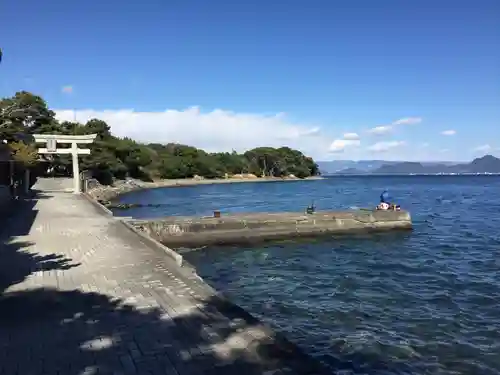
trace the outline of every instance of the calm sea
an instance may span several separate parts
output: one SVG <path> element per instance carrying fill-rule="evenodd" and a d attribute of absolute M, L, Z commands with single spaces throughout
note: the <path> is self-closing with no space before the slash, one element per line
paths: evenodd
<path fill-rule="evenodd" d="M 185 253 L 186 258 L 197 267 L 199 274 L 218 289 L 227 293 L 235 302 L 269 323 L 328 365 L 334 373 L 357 374 L 500 374 L 500 176 L 408 176 L 404 177 L 335 177 L 324 180 L 280 183 L 252 183 L 159 189 L 132 193 L 121 198 L 123 202 L 160 204 L 154 208 L 140 208 L 124 211 L 119 214 L 138 217 L 158 217 L 170 215 L 207 215 L 217 208 L 224 212 L 263 211 L 302 211 L 313 199 L 318 209 L 344 209 L 375 206 L 382 190 L 388 189 L 392 200 L 411 211 L 414 222 L 414 232 L 328 238 L 320 241 L 281 242 L 252 248 L 236 247 L 211 248 Z"/>

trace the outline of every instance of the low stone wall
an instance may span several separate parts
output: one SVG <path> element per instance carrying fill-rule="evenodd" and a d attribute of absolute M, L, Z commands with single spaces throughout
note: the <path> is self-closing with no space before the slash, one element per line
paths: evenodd
<path fill-rule="evenodd" d="M 309 215 L 301 213 L 268 213 L 229 215 L 218 218 L 212 217 L 171 217 L 158 220 L 130 220 L 129 223 L 139 230 L 168 246 L 175 247 L 194 247 L 218 244 L 234 244 L 276 239 L 288 239 L 294 237 L 306 237 L 322 235 L 330 233 L 341 233 L 396 230 L 407 230 L 412 228 L 411 215 L 406 211 L 390 211 L 360 210 L 349 212 L 319 212 Z"/>

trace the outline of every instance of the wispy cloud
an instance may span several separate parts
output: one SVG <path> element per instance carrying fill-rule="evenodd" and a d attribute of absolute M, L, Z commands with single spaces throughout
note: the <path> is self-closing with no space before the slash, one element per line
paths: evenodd
<path fill-rule="evenodd" d="M 385 152 L 398 147 L 405 145 L 405 141 L 384 141 L 382 142 L 378 142 L 368 147 L 368 150 L 374 152 Z"/>
<path fill-rule="evenodd" d="M 346 140 L 358 140 L 360 138 L 358 134 L 353 132 L 351 133 L 346 133 L 343 135 L 343 139 Z"/>
<path fill-rule="evenodd" d="M 320 133 L 321 129 L 319 127 L 315 127 L 299 132 L 299 136 L 310 136 L 317 135 Z"/>
<path fill-rule="evenodd" d="M 331 144 L 329 148 L 329 151 L 335 153 L 342 152 L 347 148 L 359 147 L 360 145 L 360 140 L 346 139 L 335 139 Z"/>
<path fill-rule="evenodd" d="M 368 133 L 376 135 L 379 135 L 386 134 L 392 131 L 392 126 L 388 125 L 384 125 L 386 126 L 379 126 L 372 128 L 368 130 Z"/>
<path fill-rule="evenodd" d="M 417 124 L 422 122 L 422 118 L 418 117 L 409 117 L 405 118 L 402 118 L 392 122 L 391 124 L 378 126 L 370 129 L 367 131 L 369 134 L 378 135 L 386 134 L 390 132 L 396 127 L 402 125 L 408 125 Z"/>
<path fill-rule="evenodd" d="M 484 144 L 476 147 L 471 151 L 476 152 L 487 152 L 492 150 L 494 148 L 488 144 Z"/>
<path fill-rule="evenodd" d="M 399 125 L 408 125 L 417 124 L 422 122 L 422 118 L 418 117 L 409 117 L 407 118 L 402 118 L 393 122 L 392 125 L 396 126 Z"/>
<path fill-rule="evenodd" d="M 70 85 L 66 85 L 68 86 L 64 86 L 61 88 L 61 92 L 67 94 L 69 94 L 73 93 L 73 87 Z"/>
<path fill-rule="evenodd" d="M 299 139 L 303 137 L 311 137 L 316 136 L 320 134 L 321 130 L 319 127 L 314 127 L 310 128 L 300 129 L 295 129 L 284 135 L 279 138 L 285 140 L 295 139 Z M 280 114 L 277 118 L 281 117 L 281 115 Z"/>
<path fill-rule="evenodd" d="M 452 136 L 456 134 L 456 130 L 450 129 L 451 130 L 446 130 L 441 132 L 442 135 L 448 136 Z"/>

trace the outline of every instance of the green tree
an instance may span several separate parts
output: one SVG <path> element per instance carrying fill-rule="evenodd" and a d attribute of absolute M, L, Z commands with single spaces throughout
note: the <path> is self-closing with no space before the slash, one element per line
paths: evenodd
<path fill-rule="evenodd" d="M 35 165 L 38 159 L 38 153 L 36 148 L 31 144 L 27 144 L 23 142 L 12 142 L 9 146 L 13 159 L 18 162 L 25 167 L 31 167 Z"/>
<path fill-rule="evenodd" d="M 42 126 L 55 120 L 55 113 L 48 108 L 47 104 L 40 96 L 34 95 L 28 92 L 22 91 L 15 94 L 13 97 L 0 100 L 0 123 L 2 127 L 7 126 L 14 127 L 19 131 L 23 131 L 31 133 L 35 133 Z"/>
<path fill-rule="evenodd" d="M 160 177 L 166 179 L 177 179 L 186 178 L 189 174 L 189 168 L 184 161 L 182 157 L 178 156 L 171 155 L 162 159 L 160 167 Z"/>
<path fill-rule="evenodd" d="M 101 120 L 97 119 L 90 119 L 84 126 L 84 134 L 97 134 L 97 138 L 101 140 L 104 140 L 112 138 L 112 137 L 109 125 L 105 122 Z"/>
<path fill-rule="evenodd" d="M 224 166 L 224 173 L 231 175 L 244 173 L 248 172 L 248 160 L 244 156 L 237 153 L 234 151 L 231 153 L 216 153 L 212 154 L 220 165 Z"/>

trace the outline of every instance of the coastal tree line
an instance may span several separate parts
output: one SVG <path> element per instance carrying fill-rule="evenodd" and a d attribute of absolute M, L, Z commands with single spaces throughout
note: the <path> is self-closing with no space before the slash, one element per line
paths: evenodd
<path fill-rule="evenodd" d="M 17 93 L 12 97 L 0 99 L 0 138 L 5 161 L 5 152 L 19 164 L 28 167 L 38 164 L 38 155 L 31 134 L 64 134 L 71 135 L 98 134 L 95 142 L 89 146 L 91 154 L 81 159 L 81 168 L 90 172 L 92 176 L 104 184 L 110 184 L 115 179 L 122 179 L 129 177 L 150 181 L 157 179 L 172 179 L 191 178 L 198 176 L 205 178 L 219 178 L 241 174 L 253 174 L 259 177 L 282 177 L 293 175 L 301 179 L 319 174 L 319 168 L 312 158 L 306 156 L 299 151 L 286 147 L 275 148 L 269 147 L 258 147 L 243 153 L 231 152 L 210 153 L 192 146 L 173 143 L 164 144 L 154 143 L 144 144 L 128 138 L 121 138 L 113 135 L 108 124 L 100 119 L 92 119 L 83 124 L 78 122 L 58 121 L 44 99 L 31 93 L 23 91 Z M 71 176 L 71 158 L 66 155 L 56 155 L 48 157 L 44 164 L 52 167 L 53 173 L 62 176 Z"/>

